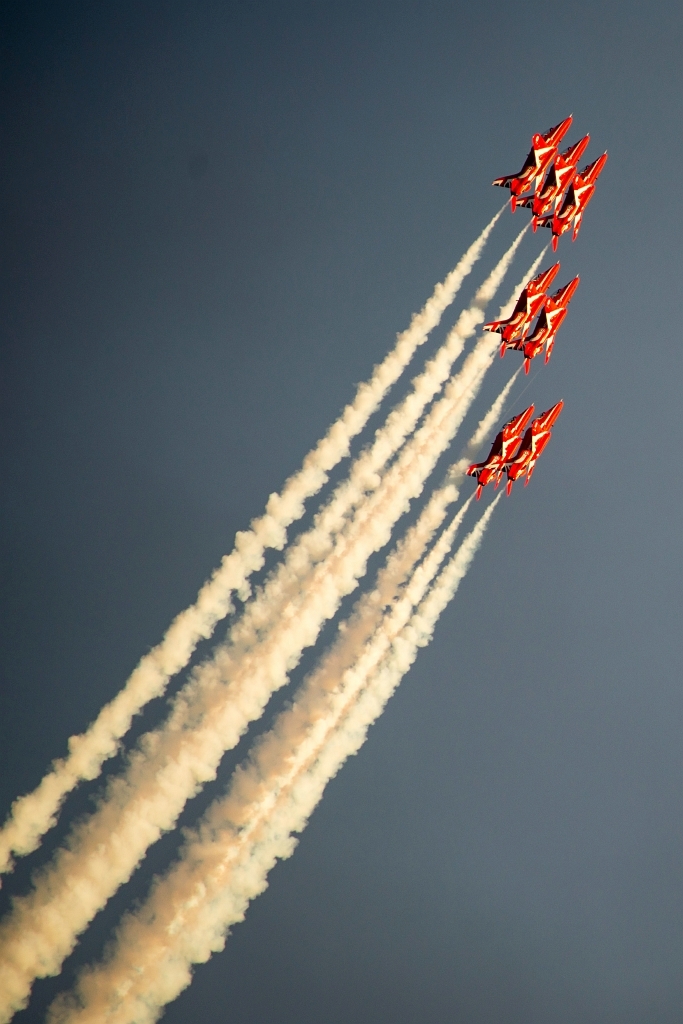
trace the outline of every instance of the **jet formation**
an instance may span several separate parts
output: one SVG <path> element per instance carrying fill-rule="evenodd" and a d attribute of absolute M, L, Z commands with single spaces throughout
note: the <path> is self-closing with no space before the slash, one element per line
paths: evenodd
<path fill-rule="evenodd" d="M 526 283 L 509 318 L 484 324 L 484 330 L 501 334 L 500 356 L 504 356 L 507 350 L 519 351 L 523 354 L 525 374 L 529 374 L 530 362 L 545 349 L 545 363 L 549 361 L 558 331 L 567 313 L 569 303 L 580 281 L 578 276 L 552 294 L 548 295 L 546 290 L 559 272 L 560 266 L 559 261 Z M 530 334 L 531 325 L 538 315 L 538 320 Z"/>
<path fill-rule="evenodd" d="M 559 237 L 573 227 L 572 241 L 576 239 L 580 229 L 584 212 L 595 191 L 597 180 L 607 160 L 606 152 L 579 171 L 578 164 L 590 140 L 589 134 L 562 152 L 558 152 L 559 145 L 572 124 L 572 115 L 544 133 L 532 135 L 532 146 L 521 170 L 516 174 L 499 177 L 492 182 L 494 186 L 508 188 L 511 193 L 511 208 L 513 213 L 518 205 L 532 210 L 532 230 L 540 226 L 551 228 L 552 246 L 556 252 Z"/>
<path fill-rule="evenodd" d="M 597 180 L 607 161 L 606 152 L 579 171 L 578 166 L 590 140 L 589 134 L 559 153 L 559 146 L 574 120 L 571 116 L 546 132 L 533 135 L 531 149 L 520 171 L 494 180 L 493 185 L 510 189 L 512 212 L 519 206 L 531 210 L 533 232 L 540 226 L 551 229 L 553 252 L 557 249 L 559 238 L 572 229 L 572 241 L 577 238 L 586 208 L 595 192 Z M 561 268 L 559 261 L 526 283 L 519 296 L 512 313 L 507 319 L 486 323 L 483 329 L 501 334 L 500 357 L 510 350 L 522 352 L 525 374 L 529 373 L 531 361 L 545 349 L 545 364 L 549 361 L 558 331 L 567 314 L 569 304 L 579 284 L 579 275 L 550 295 L 548 291 Z M 564 402 L 560 401 L 532 421 L 533 405 L 509 420 L 497 434 L 488 456 L 483 462 L 470 465 L 466 473 L 477 480 L 476 499 L 480 498 L 483 488 L 492 482 L 497 489 L 503 477 L 507 477 L 506 491 L 509 496 L 516 480 L 526 476 L 525 486 L 530 482 L 538 459 L 550 440 L 552 429 L 563 408 Z"/>
<path fill-rule="evenodd" d="M 540 455 L 550 440 L 552 428 L 565 403 L 561 400 L 527 425 L 534 411 L 533 405 L 508 421 L 496 437 L 488 457 L 484 462 L 470 465 L 466 474 L 477 478 L 476 499 L 480 498 L 483 487 L 492 481 L 496 490 L 504 474 L 507 475 L 506 494 L 510 494 L 515 481 L 526 475 L 525 486 L 529 483 Z"/>

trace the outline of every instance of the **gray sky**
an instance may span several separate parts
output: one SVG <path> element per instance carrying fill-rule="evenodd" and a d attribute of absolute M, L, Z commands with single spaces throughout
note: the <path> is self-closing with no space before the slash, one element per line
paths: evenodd
<path fill-rule="evenodd" d="M 273 870 L 269 888 L 164 1019 L 281 1024 L 449 1022 L 523 1024 L 680 1022 L 682 1005 L 681 760 L 681 329 L 682 11 L 679 4 L 347 3 L 66 3 L 7 5 L 0 16 L 2 316 L 0 810 L 37 783 L 70 734 L 83 730 L 232 546 L 233 539 L 291 472 L 506 197 L 489 182 L 520 167 L 533 134 L 574 113 L 569 143 L 590 131 L 589 160 L 607 149 L 610 157 L 576 243 L 560 241 L 560 285 L 578 272 L 582 280 L 551 358 L 523 397 L 543 410 L 562 397 L 566 407 L 530 486 L 503 502 L 458 597 L 359 754 L 332 783 L 292 859 Z M 40 982 L 19 1022 L 42 1021 L 46 1006 L 100 950 L 122 911 L 174 857 L 177 835 L 168 836 L 95 922 L 58 979 Z M 525 221 L 525 211 L 504 216 L 462 303 Z M 65 833 L 62 824 L 0 890 L 3 910 Z M 225 759 L 219 782 L 190 804 L 182 823 L 193 821 L 247 750 L 247 741 Z M 516 361 L 509 356 L 490 373 L 475 415 L 496 395 Z M 534 236 L 526 239 L 504 294 L 539 250 Z M 99 788 L 93 784 L 69 798 L 66 819 L 83 812 Z M 135 737 L 163 715 L 160 701 L 136 722 Z"/>

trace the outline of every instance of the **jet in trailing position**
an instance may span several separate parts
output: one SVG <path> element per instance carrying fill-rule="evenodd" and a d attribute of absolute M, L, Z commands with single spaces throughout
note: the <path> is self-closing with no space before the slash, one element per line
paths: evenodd
<path fill-rule="evenodd" d="M 567 314 L 569 303 L 578 286 L 580 280 L 579 275 L 546 299 L 538 320 L 533 331 L 527 338 L 514 341 L 504 341 L 501 347 L 501 358 L 507 349 L 523 352 L 525 374 L 529 373 L 530 363 L 546 346 L 545 363 L 549 362 L 557 332 Z"/>
<path fill-rule="evenodd" d="M 542 187 L 535 194 L 517 199 L 517 205 L 532 209 L 532 230 L 536 231 L 538 224 L 538 218 L 546 214 L 560 203 L 563 195 L 577 174 L 578 164 L 590 140 L 590 134 L 586 136 L 563 152 L 557 154 L 552 164 Z"/>
<path fill-rule="evenodd" d="M 536 191 L 557 153 L 558 146 L 571 125 L 573 117 L 569 117 L 543 134 L 536 134 L 532 136 L 532 147 L 521 170 L 516 174 L 498 178 L 493 181 L 492 185 L 511 189 L 511 206 L 513 213 L 516 207 L 517 197 L 533 187 Z"/>
<path fill-rule="evenodd" d="M 573 223 L 573 231 L 572 240 L 575 240 L 579 232 L 583 215 L 587 206 L 595 191 L 597 179 L 607 160 L 608 155 L 606 152 L 578 173 L 570 185 L 561 206 L 554 213 L 536 219 L 539 225 L 551 228 L 553 251 L 557 249 L 558 240 L 561 235 L 568 231 Z"/>
<path fill-rule="evenodd" d="M 477 478 L 476 500 L 479 500 L 483 488 L 492 481 L 497 488 L 505 470 L 506 464 L 516 453 L 519 448 L 523 434 L 532 416 L 534 409 L 533 405 L 508 421 L 494 439 L 490 453 L 484 462 L 470 465 L 466 474 Z"/>
<path fill-rule="evenodd" d="M 514 482 L 526 474 L 525 486 L 529 483 L 537 461 L 550 439 L 553 425 L 561 413 L 564 404 L 562 400 L 533 421 L 526 431 L 521 444 L 512 458 L 506 462 L 505 467 L 507 477 L 506 494 L 510 494 Z"/>
<path fill-rule="evenodd" d="M 521 292 L 513 311 L 509 319 L 490 322 L 484 325 L 484 330 L 501 334 L 502 338 L 501 351 L 502 356 L 509 341 L 524 338 L 536 316 L 540 313 L 547 299 L 546 291 L 559 271 L 560 263 L 558 262 L 529 281 Z"/>

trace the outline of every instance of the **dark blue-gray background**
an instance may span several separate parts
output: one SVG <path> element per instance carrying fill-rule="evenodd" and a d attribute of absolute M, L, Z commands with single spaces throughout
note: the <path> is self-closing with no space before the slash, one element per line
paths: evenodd
<path fill-rule="evenodd" d="M 531 486 L 501 504 L 469 577 L 362 751 L 330 786 L 293 858 L 272 872 L 270 888 L 166 1016 L 169 1021 L 304 1022 L 680 1022 L 683 1018 L 681 759 L 681 326 L 682 10 L 677 3 L 346 3 L 32 3 L 4 6 L 1 17 L 2 513 L 1 809 L 36 784 L 50 761 L 116 691 L 248 523 L 292 471 L 504 199 L 488 182 L 521 166 L 532 134 L 574 113 L 569 142 L 591 132 L 590 160 L 607 148 L 610 157 L 576 244 L 560 241 L 561 283 L 578 272 L 582 280 L 553 356 L 525 394 L 541 410 L 563 396 L 566 407 Z M 172 857 L 177 838 L 170 836 L 98 919 L 58 979 L 40 982 L 21 1021 L 41 1021 L 48 1002 L 101 947 L 124 907 Z M 528 217 L 504 216 L 462 302 Z M 65 832 L 63 823 L 3 887 L 2 907 Z M 496 362 L 475 412 L 481 414 L 517 361 Z M 531 235 L 502 291 L 507 294 L 540 247 Z M 98 787 L 90 785 L 67 801 L 67 820 L 87 809 Z M 164 712 L 159 701 L 136 725 L 136 734 Z M 217 785 L 183 819 L 191 822 Z"/>

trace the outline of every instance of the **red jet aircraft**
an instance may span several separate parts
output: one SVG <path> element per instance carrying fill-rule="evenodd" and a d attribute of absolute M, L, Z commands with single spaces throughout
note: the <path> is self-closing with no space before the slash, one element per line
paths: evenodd
<path fill-rule="evenodd" d="M 525 486 L 529 483 L 535 467 L 536 462 L 550 439 L 552 427 L 559 416 L 564 404 L 562 400 L 533 421 L 526 431 L 521 444 L 515 455 L 504 464 L 508 479 L 505 492 L 510 495 L 514 481 L 526 474 Z"/>
<path fill-rule="evenodd" d="M 547 298 L 533 332 L 525 339 L 523 338 L 517 341 L 505 341 L 501 347 L 501 358 L 507 349 L 523 351 L 525 374 L 528 374 L 531 360 L 541 353 L 544 343 L 546 347 L 545 364 L 549 361 L 557 332 L 568 312 L 568 305 L 581 279 L 577 276 L 566 285 Z"/>
<path fill-rule="evenodd" d="M 493 181 L 492 185 L 511 189 L 511 206 L 513 213 L 516 207 L 517 197 L 532 187 L 536 190 L 555 156 L 560 142 L 568 130 L 572 122 L 572 115 L 562 122 L 549 130 L 544 134 L 536 134 L 532 136 L 532 147 L 521 170 L 516 175 L 504 176 Z"/>
<path fill-rule="evenodd" d="M 582 218 L 586 208 L 595 191 L 597 179 L 607 160 L 608 153 L 604 154 L 577 174 L 569 187 L 561 207 L 552 214 L 537 219 L 537 223 L 542 226 L 550 227 L 552 231 L 552 247 L 556 250 L 559 237 L 564 233 L 574 224 L 572 240 L 575 240 L 579 232 Z"/>
<path fill-rule="evenodd" d="M 541 189 L 535 195 L 519 198 L 518 205 L 532 209 L 532 230 L 536 231 L 538 224 L 538 218 L 548 213 L 554 206 L 556 208 L 566 190 L 576 175 L 579 162 L 590 140 L 591 136 L 587 135 L 563 152 L 557 154 Z"/>
<path fill-rule="evenodd" d="M 488 483 L 493 481 L 496 488 L 505 470 L 506 464 L 516 453 L 519 448 L 523 434 L 534 411 L 533 404 L 523 412 L 509 420 L 497 435 L 487 458 L 484 462 L 470 465 L 466 474 L 477 478 L 476 500 L 479 500 L 482 490 Z"/>
<path fill-rule="evenodd" d="M 508 319 L 491 322 L 484 325 L 484 331 L 495 332 L 502 334 L 501 356 L 508 342 L 517 339 L 524 338 L 535 318 L 539 313 L 547 300 L 546 290 L 554 279 L 560 268 L 559 262 L 526 283 L 518 299 L 512 314 Z"/>

